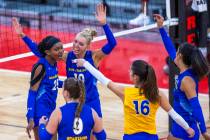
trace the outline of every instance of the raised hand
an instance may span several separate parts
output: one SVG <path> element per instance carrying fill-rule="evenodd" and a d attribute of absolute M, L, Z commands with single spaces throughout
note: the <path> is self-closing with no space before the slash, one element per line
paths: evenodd
<path fill-rule="evenodd" d="M 83 67 L 84 64 L 86 60 L 84 59 L 75 59 L 71 61 L 74 63 L 76 63 L 77 67 Z"/>
<path fill-rule="evenodd" d="M 21 25 L 18 21 L 17 18 L 13 17 L 12 19 L 12 23 L 13 27 L 15 30 L 15 31 L 19 36 L 24 37 L 25 35 L 23 32 Z"/>
<path fill-rule="evenodd" d="M 95 14 L 96 18 L 100 23 L 101 24 L 103 25 L 106 24 L 106 7 L 101 3 L 97 5 L 96 9 L 96 13 Z"/>
<path fill-rule="evenodd" d="M 156 21 L 157 25 L 159 28 L 163 27 L 164 18 L 160 15 L 158 14 L 153 14 L 154 17 Z"/>

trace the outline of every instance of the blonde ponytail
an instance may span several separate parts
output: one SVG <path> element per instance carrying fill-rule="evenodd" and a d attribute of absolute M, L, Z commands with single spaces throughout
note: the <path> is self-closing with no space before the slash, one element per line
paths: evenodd
<path fill-rule="evenodd" d="M 84 37 L 87 41 L 88 46 L 90 43 L 93 39 L 93 38 L 97 36 L 97 33 L 95 29 L 87 28 L 83 29 L 79 34 L 79 36 L 80 36 Z"/>

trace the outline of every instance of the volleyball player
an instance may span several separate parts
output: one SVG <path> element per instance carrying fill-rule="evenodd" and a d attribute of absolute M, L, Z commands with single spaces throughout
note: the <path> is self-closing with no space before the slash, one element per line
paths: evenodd
<path fill-rule="evenodd" d="M 92 39 L 96 36 L 96 31 L 94 30 L 89 29 L 85 29 L 81 32 L 77 34 L 73 42 L 73 46 L 72 51 L 66 52 L 64 53 L 63 58 L 63 59 L 66 63 L 66 73 L 67 77 L 74 77 L 84 82 L 86 91 L 86 100 L 85 104 L 89 105 L 91 107 L 98 113 L 99 117 L 103 117 L 102 116 L 100 101 L 97 86 L 97 80 L 84 68 L 79 68 L 75 65 L 77 64 L 72 63 L 72 60 L 82 58 L 86 60 L 91 63 L 94 67 L 98 68 L 99 64 L 101 61 L 105 56 L 110 54 L 116 45 L 116 41 L 109 27 L 106 22 L 106 8 L 102 5 L 104 4 L 98 4 L 96 10 L 96 18 L 102 26 L 105 32 L 107 39 L 108 43 L 106 44 L 100 49 L 92 51 L 88 49 L 90 48 Z M 23 33 L 20 24 L 17 22 L 13 24 L 17 33 L 22 37 L 25 42 L 34 54 L 39 57 L 41 56 L 37 50 L 36 44 L 29 38 Z"/>
<path fill-rule="evenodd" d="M 84 67 L 93 75 L 103 84 L 105 85 L 112 91 L 121 99 L 124 104 L 124 133 L 123 140 L 146 140 L 144 139 L 152 140 L 158 140 L 158 135 L 157 137 L 155 118 L 156 120 L 156 113 L 159 106 L 160 106 L 171 116 L 174 121 L 180 125 L 180 128 L 184 129 L 190 138 L 194 136 L 194 130 L 188 126 L 188 125 L 180 115 L 176 113 L 170 105 L 167 98 L 164 94 L 160 93 L 157 86 L 156 77 L 154 70 L 149 64 L 142 60 L 136 60 L 132 63 L 130 71 L 130 76 L 131 80 L 134 84 L 134 87 L 127 87 L 118 84 L 105 77 L 104 75 L 92 66 L 89 62 L 79 58 L 76 62 L 78 66 Z"/>
<path fill-rule="evenodd" d="M 210 138 L 207 132 L 205 122 L 200 104 L 198 98 L 198 82 L 207 75 L 209 71 L 208 64 L 201 52 L 198 48 L 188 43 L 182 43 L 179 47 L 177 52 L 170 38 L 167 34 L 163 27 L 164 18 L 159 15 L 154 15 L 158 25 L 160 33 L 166 49 L 170 57 L 174 62 L 178 68 L 179 68 L 180 72 L 176 81 L 176 86 L 173 94 L 174 98 L 174 107 L 175 111 L 179 113 L 188 123 L 195 131 L 195 136 L 191 138 L 188 137 L 188 135 L 184 129 L 180 127 L 177 123 L 173 121 L 170 135 L 167 138 L 171 140 L 175 139 L 194 140 L 198 140 L 200 133 L 203 135 L 204 139 L 209 140 Z M 198 124 L 200 128 L 200 132 L 197 126 Z"/>
<path fill-rule="evenodd" d="M 83 82 L 74 78 L 69 78 L 64 81 L 63 94 L 63 96 L 66 102 L 67 103 L 63 106 L 59 108 L 54 111 L 53 112 L 48 123 L 48 120 L 44 117 L 40 120 L 39 135 L 41 140 L 49 140 L 53 137 L 51 136 L 57 132 L 58 132 L 58 136 L 59 140 L 90 140 L 90 135 L 92 131 L 93 131 L 97 139 L 98 140 L 106 140 L 106 134 L 104 130 L 102 125 L 102 121 L 99 117 L 95 111 L 88 106 L 84 105 L 85 101 L 85 91 Z"/>
<path fill-rule="evenodd" d="M 39 59 L 37 63 L 35 64 L 31 73 L 31 79 L 27 102 L 27 117 L 28 123 L 27 130 L 29 137 L 31 137 L 30 132 L 33 128 L 34 132 L 35 140 L 39 140 L 38 135 L 38 128 L 39 120 L 42 116 L 46 116 L 48 119 L 55 108 L 56 106 L 56 101 L 58 90 L 58 86 L 62 87 L 61 86 L 62 83 L 58 84 L 59 82 L 58 78 L 57 63 L 58 60 L 62 59 L 63 51 L 62 43 L 59 39 L 52 36 L 48 36 L 45 38 L 39 43 L 38 48 L 39 52 L 43 57 Z"/>

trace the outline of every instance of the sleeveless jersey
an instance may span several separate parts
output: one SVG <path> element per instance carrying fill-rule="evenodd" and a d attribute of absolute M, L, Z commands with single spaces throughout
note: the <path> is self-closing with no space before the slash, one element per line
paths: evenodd
<path fill-rule="evenodd" d="M 156 134 L 156 120 L 155 122 L 156 117 L 156 113 L 159 106 L 159 104 L 154 104 L 148 101 L 150 100 L 146 99 L 144 95 L 140 95 L 139 90 L 140 89 L 136 88 L 128 87 L 130 88 L 125 88 L 124 95 L 124 116 L 125 114 L 124 123 L 124 133 L 127 134 L 133 134 L 141 132 L 145 132 L 151 134 Z"/>
<path fill-rule="evenodd" d="M 47 60 L 44 58 L 40 58 L 40 59 L 38 62 L 38 63 L 43 64 L 45 70 L 45 74 L 41 82 L 37 92 L 35 108 L 35 116 L 37 117 L 41 117 L 42 115 L 51 114 L 54 109 L 55 109 L 56 105 L 56 101 L 58 90 L 58 75 L 57 64 L 53 65 L 49 64 Z"/>
<path fill-rule="evenodd" d="M 189 102 L 185 94 L 180 88 L 181 88 L 181 84 L 182 80 L 185 76 L 189 76 L 190 77 L 195 81 L 196 85 L 196 92 L 198 97 L 198 80 L 192 70 L 193 69 L 187 69 L 187 70 L 183 72 L 176 78 L 176 82 L 174 92 L 174 100 L 173 107 L 176 112 L 182 116 L 185 120 L 186 121 L 189 123 L 190 122 L 196 122 L 196 121 L 192 115 L 192 107 L 191 107 Z M 174 123 L 176 123 L 175 121 Z"/>
<path fill-rule="evenodd" d="M 76 67 L 78 66 L 74 63 L 72 63 L 72 60 L 77 59 L 73 51 L 70 51 L 68 54 L 66 64 L 66 73 L 67 77 L 71 77 L 76 78 L 83 81 L 85 85 L 86 97 L 86 103 L 98 98 L 99 96 L 97 88 L 97 79 L 93 76 L 92 76 L 90 72 L 83 67 Z M 94 62 L 92 58 L 92 52 L 90 51 L 86 51 L 84 58 L 87 61 L 95 67 L 94 64 Z"/>
<path fill-rule="evenodd" d="M 75 119 L 74 118 L 76 110 L 78 103 L 67 103 L 67 104 L 60 108 L 62 115 L 62 119 L 58 127 L 58 132 L 59 140 L 88 140 L 90 139 L 90 135 L 94 126 L 94 121 L 91 108 L 89 106 L 83 105 L 82 112 L 81 110 L 80 117 L 78 127 L 79 128 L 74 127 L 76 129 L 73 129 L 73 125 Z"/>

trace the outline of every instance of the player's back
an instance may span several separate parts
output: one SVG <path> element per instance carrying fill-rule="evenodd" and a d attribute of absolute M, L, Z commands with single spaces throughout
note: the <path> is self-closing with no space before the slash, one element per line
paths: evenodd
<path fill-rule="evenodd" d="M 124 123 L 125 121 L 124 128 L 124 133 L 127 134 L 133 134 L 141 132 L 145 132 L 149 134 L 156 134 L 156 120 L 155 122 L 156 117 L 156 113 L 159 106 L 159 104 L 157 103 L 155 104 L 151 103 L 148 99 L 147 100 L 143 94 L 141 95 L 138 88 L 134 88 L 128 87 L 130 88 L 125 88 L 124 95 L 125 93 L 124 104 L 124 112 L 125 116 Z"/>
<path fill-rule="evenodd" d="M 58 132 L 59 140 L 75 140 L 79 139 L 84 140 L 88 140 L 90 139 L 90 135 L 94 125 L 94 121 L 92 113 L 92 109 L 88 106 L 84 105 L 80 114 L 79 123 L 77 128 L 75 125 L 75 123 L 77 123 L 73 121 L 78 119 L 74 119 L 76 110 L 78 103 L 74 103 L 76 102 L 72 103 L 68 103 L 62 107 L 60 109 L 62 114 L 62 118 L 58 128 Z M 74 122 L 74 126 L 73 128 L 73 124 Z"/>

